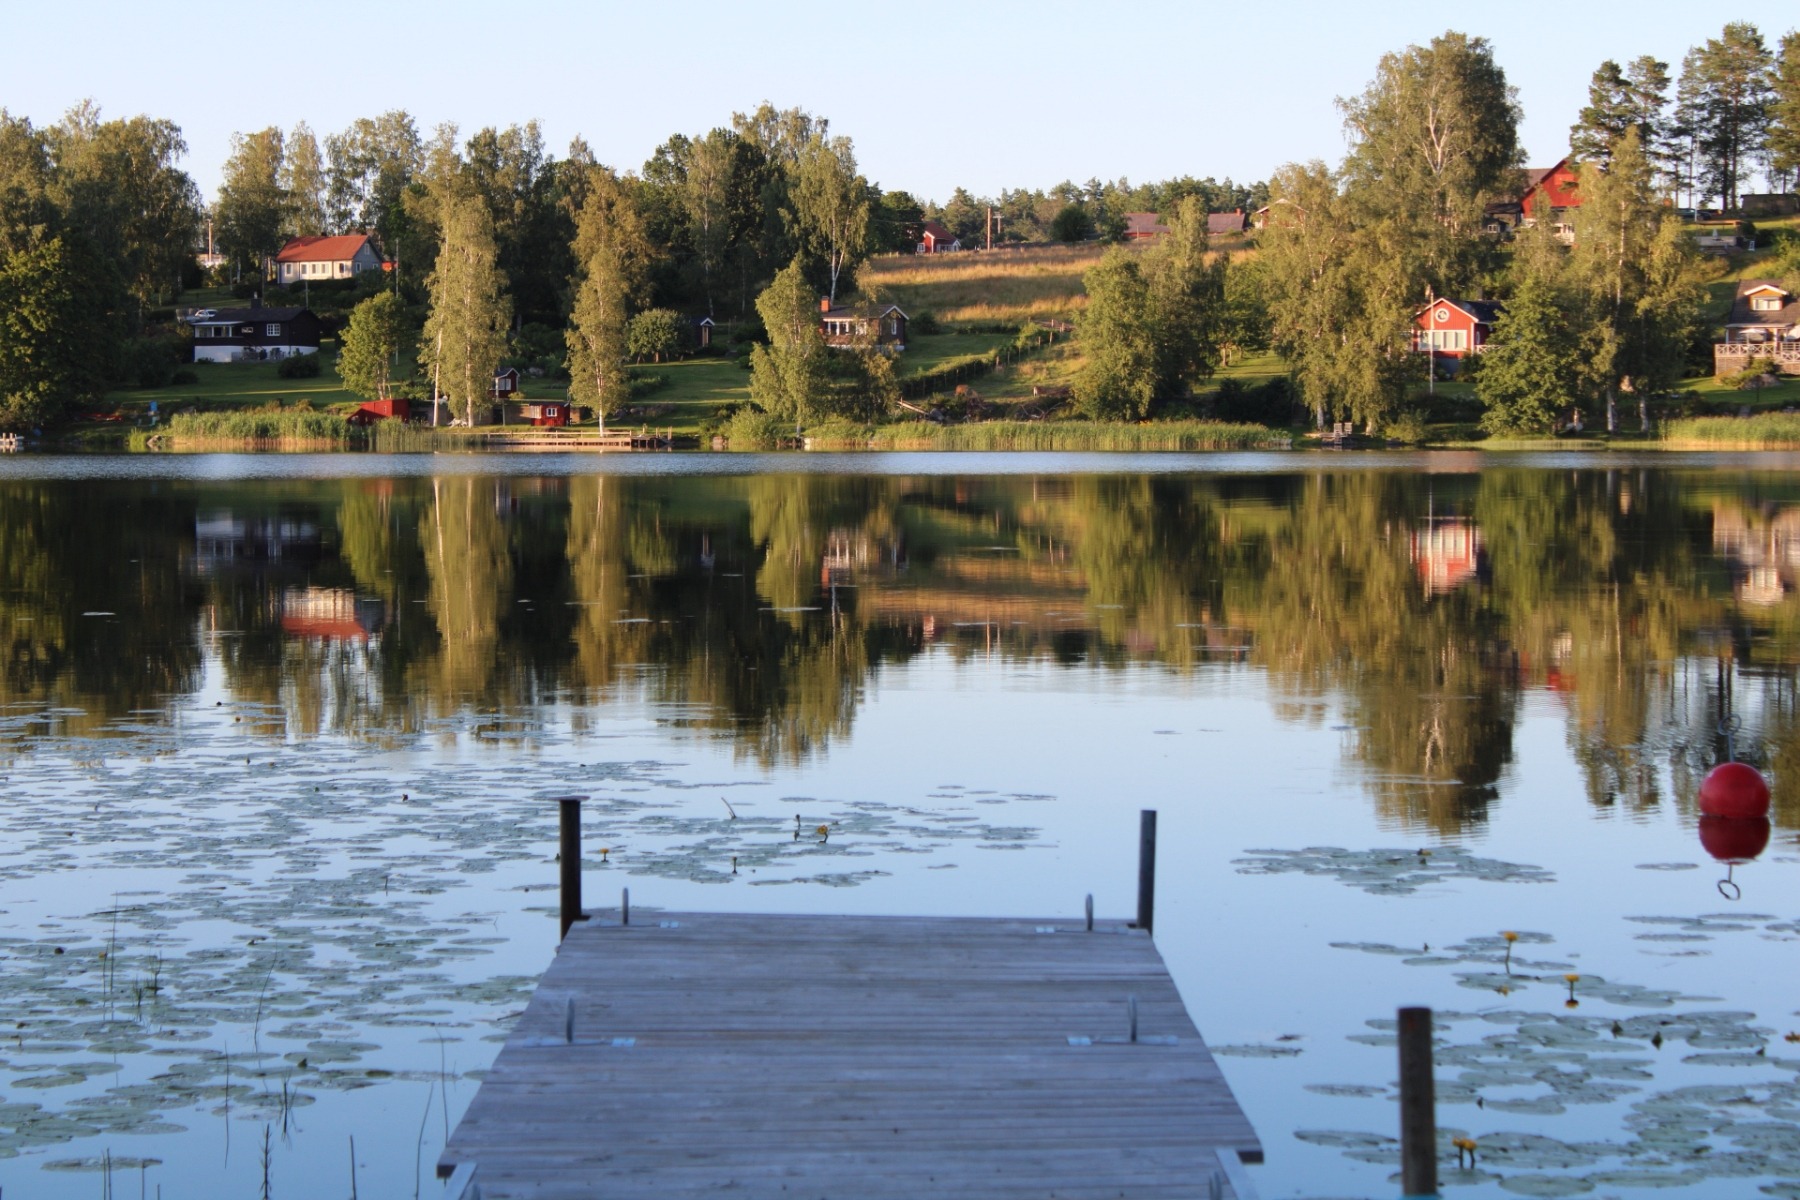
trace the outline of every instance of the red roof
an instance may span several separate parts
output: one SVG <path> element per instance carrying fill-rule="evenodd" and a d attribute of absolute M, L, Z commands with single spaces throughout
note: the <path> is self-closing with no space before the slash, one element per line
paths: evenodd
<path fill-rule="evenodd" d="M 1155 237 L 1169 232 L 1168 226 L 1159 220 L 1158 214 L 1147 212 L 1124 213 L 1126 224 L 1125 236 L 1129 238 Z"/>
<path fill-rule="evenodd" d="M 310 236 L 291 239 L 276 256 L 277 263 L 326 261 L 331 262 L 352 260 L 368 241 L 367 235 Z"/>
<path fill-rule="evenodd" d="M 934 242 L 945 243 L 957 240 L 954 234 L 938 221 L 934 220 L 928 220 L 924 223 L 922 236 L 930 237 Z"/>

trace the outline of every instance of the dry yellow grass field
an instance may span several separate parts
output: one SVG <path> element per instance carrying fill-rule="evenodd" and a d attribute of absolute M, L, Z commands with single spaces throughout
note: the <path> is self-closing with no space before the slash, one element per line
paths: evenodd
<path fill-rule="evenodd" d="M 1105 247 L 1095 244 L 984 252 L 973 251 L 931 256 L 898 255 L 874 259 L 865 269 L 862 282 L 880 301 L 896 303 L 913 316 L 929 311 L 942 323 L 1017 323 L 1034 319 L 1071 319 L 1085 302 L 1081 276 L 1100 259 Z"/>

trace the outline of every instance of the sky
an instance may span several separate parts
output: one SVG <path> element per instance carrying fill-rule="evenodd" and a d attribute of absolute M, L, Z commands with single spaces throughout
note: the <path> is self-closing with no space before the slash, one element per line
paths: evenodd
<path fill-rule="evenodd" d="M 13 49 L 0 82 L 0 106 L 44 124 L 87 97 L 113 118 L 143 113 L 176 121 L 191 147 L 187 168 L 210 200 L 233 134 L 305 121 L 321 136 L 393 107 L 409 110 L 423 134 L 448 121 L 464 132 L 539 119 L 548 148 L 559 158 L 578 133 L 609 166 L 635 170 L 671 133 L 699 134 L 766 100 L 829 117 L 832 132 L 853 137 L 863 173 L 883 187 L 942 202 L 959 185 L 978 195 L 1098 178 L 1149 181 L 1183 175 L 1262 180 L 1285 161 L 1340 158 L 1345 148 L 1335 98 L 1361 92 L 1383 54 L 1455 29 L 1489 39 L 1525 110 L 1522 138 L 1532 165 L 1560 159 L 1595 66 L 1650 53 L 1672 64 L 1731 20 L 1756 20 L 1784 10 L 1767 4 L 1737 10 L 1656 0 L 1624 6 L 1381 6 L 1308 0 L 1112 4 L 1001 0 L 888 6 L 791 0 L 728 4 L 438 0 L 320 0 L 304 5 L 169 6 L 94 0 L 39 4 L 2 0 L 0 41 Z M 1800 11 L 1760 23 L 1770 45 L 1800 19 Z"/>

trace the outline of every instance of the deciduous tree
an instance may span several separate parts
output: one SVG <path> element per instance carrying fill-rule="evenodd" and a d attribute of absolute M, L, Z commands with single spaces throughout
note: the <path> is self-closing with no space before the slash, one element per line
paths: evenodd
<path fill-rule="evenodd" d="M 827 294 L 835 304 L 841 279 L 867 256 L 867 234 L 871 208 L 869 184 L 858 172 L 851 139 L 814 136 L 802 150 L 796 166 L 792 196 L 797 217 L 809 248 L 821 261 L 828 283 Z"/>
<path fill-rule="evenodd" d="M 297 123 L 287 137 L 278 182 L 287 199 L 287 231 L 295 236 L 319 236 L 330 230 L 327 213 L 328 178 L 324 161 L 316 136 L 305 122 Z"/>
<path fill-rule="evenodd" d="M 400 297 L 391 291 L 384 291 L 359 303 L 353 310 L 340 342 L 336 371 L 350 390 L 371 400 L 389 396 L 400 356 L 413 350 L 416 333 Z"/>
<path fill-rule="evenodd" d="M 280 128 L 270 127 L 252 134 L 232 134 L 232 151 L 225 164 L 215 212 L 217 243 L 236 268 L 259 274 L 265 259 L 280 248 L 289 217 L 288 195 L 280 183 L 284 172 L 284 136 Z"/>
<path fill-rule="evenodd" d="M 797 430 L 820 413 L 828 388 L 824 356 L 829 353 L 820 330 L 816 293 L 806 280 L 803 260 L 796 257 L 759 296 L 755 304 L 768 336 L 768 344 L 752 347 L 751 399 L 760 409 L 780 417 L 793 419 Z"/>
<path fill-rule="evenodd" d="M 476 404 L 487 402 L 494 374 L 505 348 L 510 312 L 504 277 L 498 269 L 490 216 L 485 205 L 475 198 L 455 198 L 444 210 L 442 238 L 434 270 L 428 282 L 431 308 L 424 330 L 423 347 L 437 389 L 455 406 L 461 406 L 466 423 L 474 425 Z"/>
<path fill-rule="evenodd" d="M 565 333 L 573 401 L 594 408 L 601 425 L 628 397 L 626 363 L 630 314 L 643 286 L 652 256 L 643 221 L 628 187 L 608 169 L 594 166 L 588 175 L 573 248 L 578 272 L 572 283 L 575 297 L 570 326 Z"/>

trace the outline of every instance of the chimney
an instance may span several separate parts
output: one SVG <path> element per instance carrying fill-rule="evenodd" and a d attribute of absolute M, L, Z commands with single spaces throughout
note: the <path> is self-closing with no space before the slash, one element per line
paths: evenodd
<path fill-rule="evenodd" d="M 832 309 L 832 304 L 829 297 L 821 297 L 819 303 L 819 309 L 821 313 L 827 313 Z"/>

